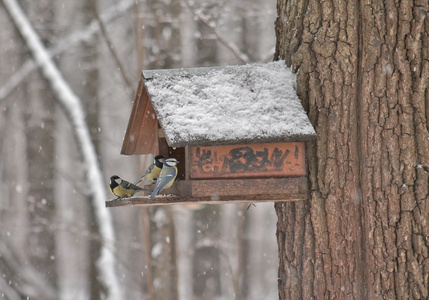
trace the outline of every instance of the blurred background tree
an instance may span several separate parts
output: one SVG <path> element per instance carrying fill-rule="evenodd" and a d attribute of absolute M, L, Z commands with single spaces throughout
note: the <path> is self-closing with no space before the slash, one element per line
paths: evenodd
<path fill-rule="evenodd" d="M 131 180 L 139 176 L 151 159 L 147 157 L 126 157 L 119 154 L 141 69 L 172 68 L 240 64 L 251 62 L 267 62 L 273 59 L 275 41 L 274 22 L 276 15 L 275 1 L 255 1 L 124 0 L 116 2 L 101 0 L 55 1 L 51 0 L 31 1 L 26 0 L 19 3 L 68 83 L 84 104 L 87 120 L 107 187 L 108 179 L 114 173 Z M 100 278 L 96 263 L 100 255 L 100 225 L 96 221 L 94 208 L 90 204 L 87 182 L 71 127 L 64 113 L 55 100 L 55 96 L 33 62 L 26 46 L 2 4 L 0 11 L 0 55 L 1 59 L 0 80 L 0 247 L 0 294 L 5 299 L 102 299 L 107 290 Z M 277 250 L 275 236 L 276 217 L 272 204 L 260 204 L 247 210 L 242 205 L 153 208 L 147 210 L 139 208 L 108 209 L 113 218 L 116 240 L 112 241 L 117 273 L 124 291 L 124 299 L 260 299 L 277 297 Z"/>

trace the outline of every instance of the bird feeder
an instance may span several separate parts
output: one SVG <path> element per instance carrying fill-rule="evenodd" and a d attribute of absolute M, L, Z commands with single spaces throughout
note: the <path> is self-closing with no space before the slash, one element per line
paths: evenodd
<path fill-rule="evenodd" d="M 315 132 L 297 96 L 295 86 L 295 77 L 282 60 L 272 63 L 235 66 L 143 71 L 140 81 L 120 154 L 128 155 L 151 154 L 161 154 L 165 157 L 173 157 L 179 160 L 177 178 L 174 186 L 152 200 L 144 196 L 105 202 L 107 206 L 159 205 L 193 203 L 227 203 L 273 201 L 295 201 L 308 199 L 308 190 L 305 154 L 306 149 L 304 141 L 315 139 Z"/>

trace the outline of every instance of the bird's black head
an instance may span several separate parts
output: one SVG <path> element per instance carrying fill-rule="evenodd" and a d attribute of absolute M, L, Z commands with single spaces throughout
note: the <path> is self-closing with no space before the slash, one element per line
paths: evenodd
<path fill-rule="evenodd" d="M 119 185 L 120 183 L 121 185 L 122 180 L 119 176 L 115 175 L 114 175 L 110 177 L 110 187 L 113 188 Z"/>
<path fill-rule="evenodd" d="M 165 163 L 165 159 L 162 155 L 158 155 L 154 157 L 154 163 L 157 167 L 162 168 L 164 161 Z"/>

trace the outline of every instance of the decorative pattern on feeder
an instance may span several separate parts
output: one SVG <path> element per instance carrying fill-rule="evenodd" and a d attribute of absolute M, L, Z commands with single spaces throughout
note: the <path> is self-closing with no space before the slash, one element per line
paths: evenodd
<path fill-rule="evenodd" d="M 194 202 L 217 203 L 226 203 L 244 201 L 284 201 L 307 199 L 307 185 L 305 159 L 305 141 L 315 139 L 316 134 L 297 96 L 295 86 L 295 77 L 282 61 L 263 64 L 185 69 L 143 71 L 128 125 L 121 152 L 127 155 L 144 154 L 160 154 L 166 157 L 175 157 L 181 162 L 178 166 L 179 174 L 173 188 L 165 192 L 175 196 L 161 196 L 152 200 L 144 197 L 128 199 L 115 202 L 107 202 L 107 206 L 175 204 Z"/>
<path fill-rule="evenodd" d="M 253 178 L 268 177 L 266 178 L 279 177 L 305 176 L 305 168 L 304 147 L 303 143 L 272 143 L 274 144 L 232 145 L 222 147 L 214 146 L 203 146 L 191 147 L 191 172 L 190 176 L 192 179 L 215 178 L 235 178 L 246 177 Z"/>

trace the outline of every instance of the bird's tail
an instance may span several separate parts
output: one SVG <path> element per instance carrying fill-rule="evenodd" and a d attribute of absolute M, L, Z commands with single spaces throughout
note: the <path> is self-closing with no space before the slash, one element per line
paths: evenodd
<path fill-rule="evenodd" d="M 149 198 L 151 199 L 155 199 L 156 196 L 160 189 L 158 186 L 157 186 L 152 193 Z"/>

